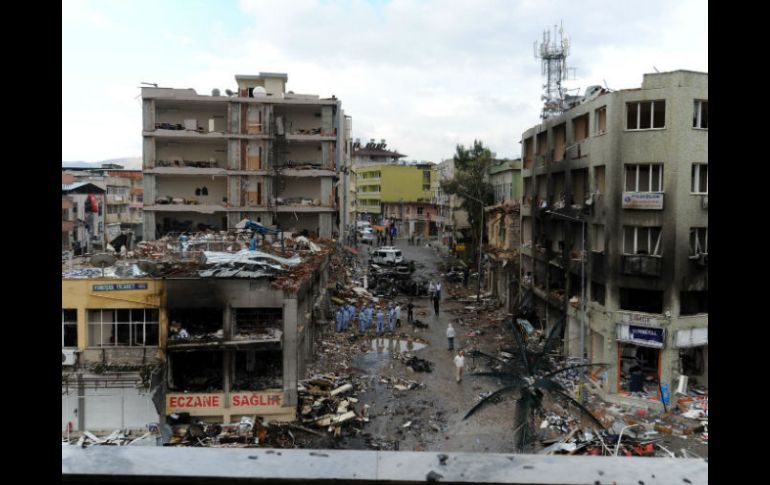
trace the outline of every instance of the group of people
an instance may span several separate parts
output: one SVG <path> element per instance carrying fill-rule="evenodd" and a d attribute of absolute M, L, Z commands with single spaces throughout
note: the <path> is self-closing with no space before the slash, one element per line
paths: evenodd
<path fill-rule="evenodd" d="M 387 307 L 383 304 L 375 306 L 373 303 L 365 304 L 358 307 L 347 303 L 342 305 L 338 308 L 335 316 L 336 324 L 335 328 L 337 332 L 345 332 L 353 322 L 357 320 L 359 333 L 362 334 L 375 324 L 377 336 L 383 334 L 385 330 L 385 320 L 387 317 L 388 330 L 393 333 L 401 324 L 401 308 L 400 304 L 389 303 Z M 408 307 L 409 321 L 413 319 L 412 313 L 414 306 L 410 300 Z"/>

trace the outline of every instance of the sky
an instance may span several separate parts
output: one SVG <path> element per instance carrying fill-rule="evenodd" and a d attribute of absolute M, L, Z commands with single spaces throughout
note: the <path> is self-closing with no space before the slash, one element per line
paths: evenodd
<path fill-rule="evenodd" d="M 564 86 L 582 91 L 589 85 L 605 85 L 614 90 L 640 87 L 644 73 L 682 69 L 708 72 L 708 0 L 628 0 L 539 1 L 533 0 L 173 0 L 62 0 L 62 160 L 94 162 L 142 155 L 140 82 L 151 82 L 163 87 L 190 88 L 208 96 L 213 88 L 235 89 L 235 74 L 288 73 L 287 90 L 324 97 L 336 96 L 353 121 L 352 138 L 386 140 L 389 148 L 407 155 L 407 159 L 437 162 L 453 156 L 457 144 L 469 145 L 478 138 L 500 158 L 520 156 L 520 133 L 539 123 L 543 79 L 540 60 L 534 58 L 533 45 L 542 40 L 543 31 L 561 23 L 571 45 L 567 65 L 574 69 Z"/>

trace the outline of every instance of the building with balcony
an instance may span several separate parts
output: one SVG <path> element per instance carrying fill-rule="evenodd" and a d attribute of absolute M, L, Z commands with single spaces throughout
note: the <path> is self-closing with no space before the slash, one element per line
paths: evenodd
<path fill-rule="evenodd" d="M 648 404 L 660 398 L 661 391 L 672 396 L 681 376 L 688 376 L 689 382 L 708 387 L 708 73 L 681 71 L 645 74 L 641 88 L 609 92 L 596 86 L 568 111 L 522 133 L 523 175 L 523 202 L 521 210 L 521 243 L 522 291 L 530 292 L 538 314 L 548 329 L 559 319 L 566 318 L 565 350 L 574 357 L 585 351 L 589 361 L 611 363 L 606 372 L 592 375 L 607 396 L 634 398 Z M 585 309 L 584 351 L 580 347 L 583 304 Z"/>
<path fill-rule="evenodd" d="M 368 218 L 378 223 L 387 218 L 396 222 L 400 236 L 407 237 L 414 234 L 425 238 L 430 234 L 435 234 L 435 225 L 434 218 L 436 213 L 432 195 L 432 184 L 436 177 L 434 164 L 426 163 L 424 164 L 387 164 L 358 166 L 357 171 L 357 209 L 361 218 Z"/>
<path fill-rule="evenodd" d="M 286 92 L 287 74 L 262 72 L 258 75 L 236 75 L 237 92 L 222 97 L 217 89 L 210 96 L 197 94 L 193 89 L 142 88 L 143 110 L 144 237 L 150 241 L 170 232 L 188 232 L 208 229 L 225 230 L 247 217 L 268 226 L 277 226 L 286 231 L 311 233 L 329 239 L 338 221 L 338 198 L 335 184 L 344 154 L 345 118 L 338 99 Z"/>
<path fill-rule="evenodd" d="M 494 204 L 485 208 L 485 233 L 488 244 L 484 248 L 485 263 L 484 272 L 485 287 L 496 297 L 506 311 L 512 312 L 519 290 L 519 254 L 520 232 L 521 174 L 521 160 L 494 160 L 488 170 L 489 181 L 493 188 Z"/>
<path fill-rule="evenodd" d="M 72 250 L 72 242 L 74 226 L 73 211 L 73 197 L 62 192 L 62 252 Z M 74 183 L 75 181 L 74 177 L 68 174 L 62 174 L 62 186 L 68 185 Z"/>
<path fill-rule="evenodd" d="M 62 216 L 63 220 L 62 227 L 62 243 L 64 251 L 64 240 L 67 239 L 69 246 L 75 255 L 90 253 L 96 250 L 105 250 L 105 189 L 91 182 L 79 181 L 71 183 L 64 183 L 65 180 L 71 180 L 67 174 L 63 174 L 62 193 Z"/>

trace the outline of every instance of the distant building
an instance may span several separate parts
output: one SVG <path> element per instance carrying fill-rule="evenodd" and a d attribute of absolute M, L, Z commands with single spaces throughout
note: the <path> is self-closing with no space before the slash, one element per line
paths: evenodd
<path fill-rule="evenodd" d="M 67 228 L 69 247 L 77 255 L 105 249 L 105 230 L 104 217 L 105 189 L 90 182 L 75 182 L 62 185 L 63 206 L 71 204 L 70 208 L 63 209 L 63 219 L 65 216 L 64 211 L 67 210 L 66 221 L 72 224 L 63 224 L 63 228 Z"/>
<path fill-rule="evenodd" d="M 445 193 L 440 186 L 440 181 L 453 180 L 455 172 L 454 159 L 447 159 L 436 165 L 436 179 L 432 186 L 434 201 L 436 208 L 436 214 L 434 218 L 440 242 L 446 247 L 451 249 L 457 243 L 466 239 L 470 240 L 470 227 L 467 212 L 461 208 L 462 197 Z"/>
<path fill-rule="evenodd" d="M 193 89 L 142 88 L 144 156 L 144 238 L 154 239 L 168 233 L 228 229 L 247 217 L 268 226 L 277 226 L 287 231 L 307 233 L 330 239 L 340 221 L 338 200 L 344 196 L 335 185 L 344 158 L 345 117 L 338 99 L 286 92 L 287 75 L 283 73 L 262 73 L 258 75 L 236 75 L 237 91 L 226 97 L 215 90 L 211 96 L 198 94 Z"/>

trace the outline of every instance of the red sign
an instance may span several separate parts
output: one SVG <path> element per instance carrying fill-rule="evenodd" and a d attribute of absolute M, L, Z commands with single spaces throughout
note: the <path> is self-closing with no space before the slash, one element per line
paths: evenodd
<path fill-rule="evenodd" d="M 253 393 L 249 394 L 246 393 L 242 394 L 233 394 L 231 397 L 232 407 L 261 406 L 281 406 L 281 395 L 277 394 L 269 395 Z"/>
<path fill-rule="evenodd" d="M 201 395 L 179 396 L 169 396 L 169 407 L 174 408 L 191 408 L 214 407 L 220 406 L 220 394 L 213 394 L 209 395 Z"/>

